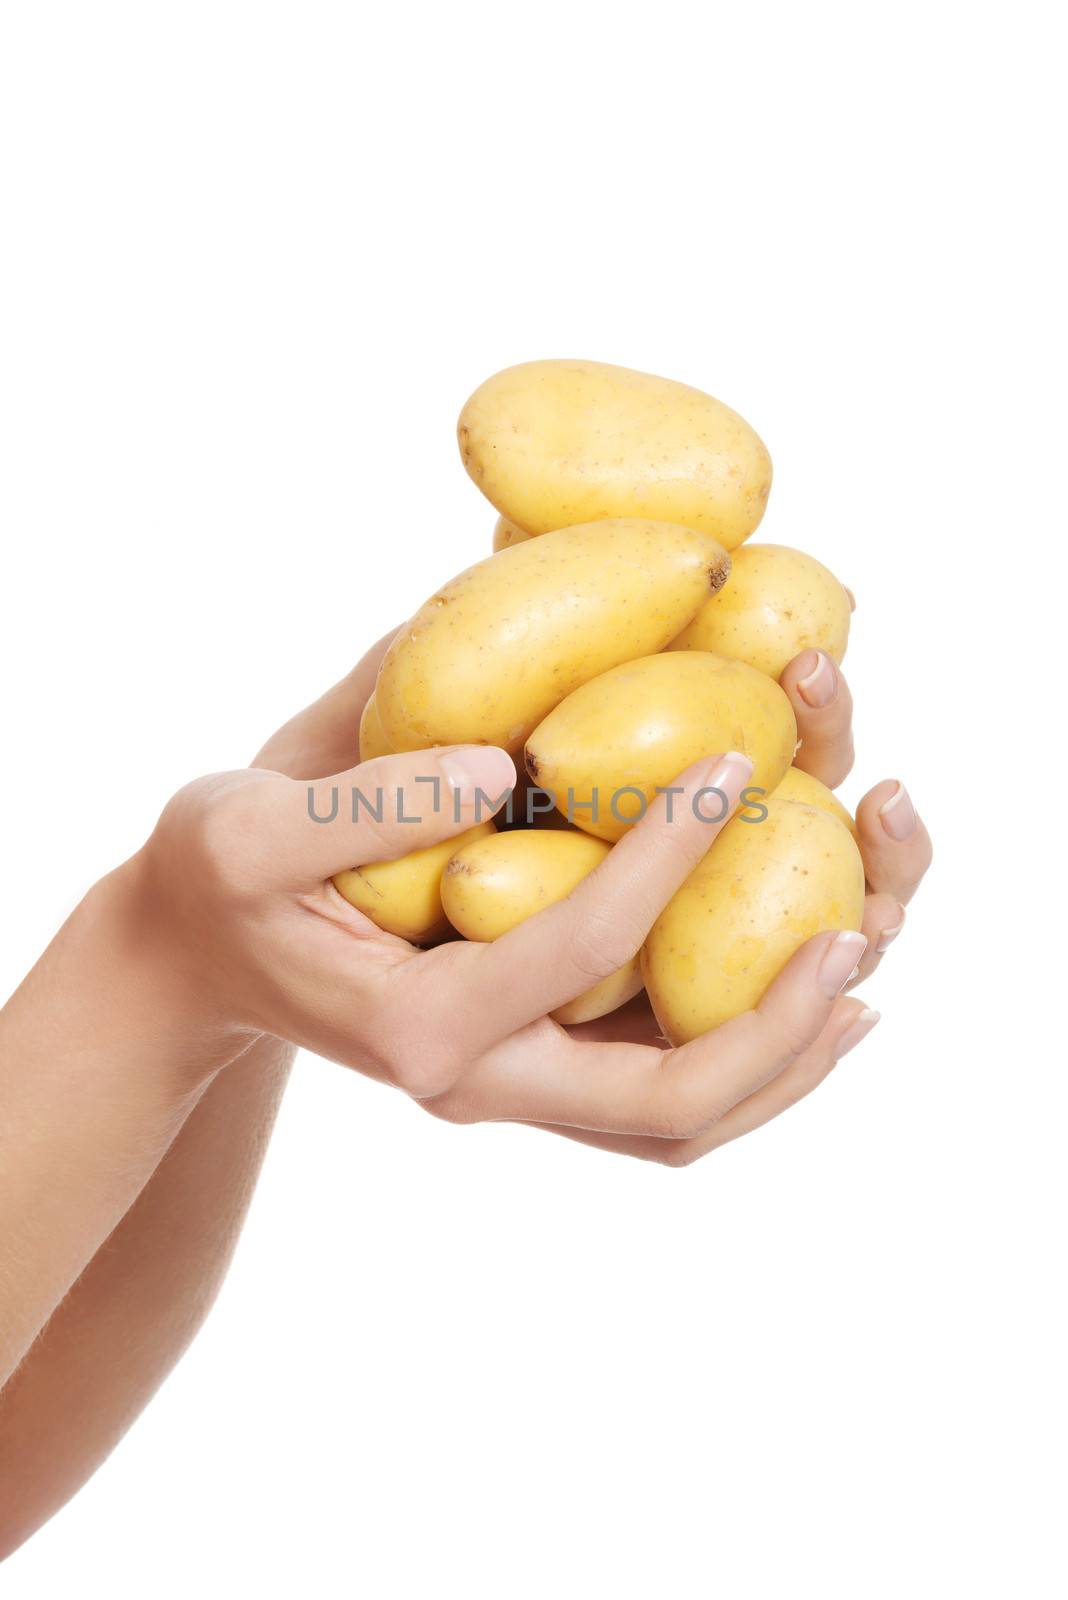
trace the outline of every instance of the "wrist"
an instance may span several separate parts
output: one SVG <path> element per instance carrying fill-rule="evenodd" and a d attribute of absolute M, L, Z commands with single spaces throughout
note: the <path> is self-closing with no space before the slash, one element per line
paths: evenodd
<path fill-rule="evenodd" d="M 144 848 L 93 886 L 71 920 L 89 947 L 102 952 L 110 972 L 116 1002 L 123 1005 L 128 1021 L 142 1020 L 155 1058 L 192 1086 L 205 1081 L 247 1049 L 260 1034 L 228 1016 L 207 982 L 196 954 L 181 937 L 161 895 L 148 851 Z"/>

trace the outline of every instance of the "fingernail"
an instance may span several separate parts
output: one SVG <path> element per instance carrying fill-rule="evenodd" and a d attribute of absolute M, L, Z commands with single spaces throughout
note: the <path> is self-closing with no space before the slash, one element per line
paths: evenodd
<path fill-rule="evenodd" d="M 816 659 L 814 667 L 798 681 L 798 689 L 806 703 L 814 709 L 826 708 L 836 696 L 838 685 L 838 676 L 834 663 L 828 655 L 821 651 L 814 652 Z"/>
<path fill-rule="evenodd" d="M 739 752 L 731 751 L 713 758 L 702 780 L 702 786 L 720 790 L 732 804 L 737 799 L 752 777 L 753 763 L 748 757 Z"/>
<path fill-rule="evenodd" d="M 899 919 L 895 925 L 889 928 L 883 929 L 879 936 L 876 948 L 878 954 L 884 954 L 889 947 L 901 932 L 905 922 L 905 907 L 898 905 Z"/>
<path fill-rule="evenodd" d="M 516 771 L 512 759 L 504 749 L 491 746 L 468 746 L 453 750 L 439 758 L 441 770 L 461 804 L 474 803 L 478 791 L 492 799 L 497 798 L 515 785 Z"/>
<path fill-rule="evenodd" d="M 856 608 L 856 600 L 853 591 L 847 586 L 843 585 L 849 604 L 851 612 L 854 612 Z"/>
<path fill-rule="evenodd" d="M 823 993 L 830 998 L 837 996 L 853 975 L 867 947 L 867 938 L 857 931 L 843 931 L 838 933 L 825 952 L 818 971 L 818 983 Z"/>
<path fill-rule="evenodd" d="M 891 838 L 897 842 L 902 842 L 908 839 L 916 829 L 918 819 L 912 802 L 903 784 L 899 783 L 896 793 L 879 809 L 879 815 L 884 829 Z"/>
<path fill-rule="evenodd" d="M 881 1013 L 874 1009 L 866 1008 L 858 1014 L 840 1037 L 835 1046 L 835 1058 L 840 1059 L 857 1045 L 874 1027 L 880 1021 Z"/>

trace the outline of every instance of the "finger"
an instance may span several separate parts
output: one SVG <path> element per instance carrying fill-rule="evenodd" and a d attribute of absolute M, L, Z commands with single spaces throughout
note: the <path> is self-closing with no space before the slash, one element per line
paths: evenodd
<path fill-rule="evenodd" d="M 861 983 L 874 972 L 887 950 L 903 929 L 906 914 L 904 906 L 891 895 L 882 892 L 866 895 L 862 923 L 862 929 L 868 941 L 867 948 L 859 966 L 859 971 L 854 983 Z"/>
<path fill-rule="evenodd" d="M 567 898 L 543 910 L 481 950 L 474 970 L 470 1020 L 479 1030 L 477 1051 L 566 1003 L 633 960 L 660 911 L 715 841 L 751 776 L 753 767 L 746 756 L 732 752 L 692 766 L 652 803 L 645 818 L 633 826 L 602 862 Z"/>
<path fill-rule="evenodd" d="M 894 780 L 885 780 L 866 794 L 858 806 L 856 818 L 858 840 L 865 865 L 867 880 L 873 890 L 891 895 L 905 905 L 915 893 L 932 860 L 931 840 L 903 784 Z"/>
<path fill-rule="evenodd" d="M 450 1097 L 466 1120 L 496 1119 L 547 1122 L 604 1132 L 650 1135 L 661 1138 L 701 1138 L 735 1106 L 777 1077 L 814 1043 L 829 1019 L 836 1000 L 864 950 L 865 940 L 859 932 L 824 933 L 808 941 L 793 957 L 756 1007 L 696 1040 L 668 1052 L 647 1045 L 586 1043 L 556 1029 L 551 1046 L 532 1050 L 522 1034 L 505 1041 L 466 1071 Z"/>
<path fill-rule="evenodd" d="M 780 681 L 792 704 L 797 724 L 800 747 L 794 758 L 794 764 L 833 788 L 842 782 L 852 768 L 854 756 L 852 728 L 852 697 L 841 671 L 829 655 L 810 648 L 794 659 L 783 672 Z"/>
<path fill-rule="evenodd" d="M 721 1146 L 766 1124 L 805 1098 L 825 1080 L 839 1060 L 860 1043 L 879 1021 L 879 1013 L 854 1000 L 839 1000 L 816 1042 L 770 1083 L 734 1106 L 705 1134 L 697 1138 L 674 1140 L 593 1133 L 587 1130 L 539 1124 L 543 1128 L 594 1147 L 675 1167 L 687 1166 Z"/>
<path fill-rule="evenodd" d="M 463 745 L 382 757 L 316 782 L 279 784 L 263 814 L 252 811 L 249 822 L 279 839 L 279 867 L 301 886 L 319 883 L 346 869 L 401 857 L 442 841 L 492 817 L 507 798 L 516 776 L 512 757 L 498 747 Z"/>
<path fill-rule="evenodd" d="M 252 765 L 298 778 L 313 779 L 327 776 L 351 765 L 358 757 L 358 732 L 361 715 L 373 689 L 380 661 L 398 629 L 393 629 L 376 643 L 346 676 L 291 719 L 269 739 L 254 759 Z"/>

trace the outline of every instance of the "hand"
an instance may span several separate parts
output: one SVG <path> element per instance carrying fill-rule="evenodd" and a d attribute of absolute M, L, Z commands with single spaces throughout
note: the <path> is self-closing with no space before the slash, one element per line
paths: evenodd
<path fill-rule="evenodd" d="M 846 984 L 847 990 L 871 974 L 904 926 L 905 906 L 916 891 L 933 858 L 930 839 L 902 783 L 886 779 L 863 796 L 856 813 L 857 833 L 868 885 L 862 928 L 867 944 L 855 976 Z M 858 1007 L 852 1014 L 833 1017 L 819 1037 L 772 1082 L 736 1106 L 699 1137 L 677 1141 L 620 1139 L 561 1129 L 554 1130 L 610 1150 L 678 1166 L 688 1165 L 720 1146 L 764 1124 L 806 1096 L 826 1078 L 837 1062 L 874 1027 L 878 1014 Z M 810 649 L 790 663 L 780 680 L 794 707 L 800 744 L 794 763 L 832 788 L 844 780 L 853 764 L 852 699 L 842 671 L 822 652 Z M 625 1039 L 655 1044 L 659 1029 L 644 994 L 613 1014 L 571 1030 L 574 1035 L 592 1042 Z"/>
<path fill-rule="evenodd" d="M 472 781 L 496 794 L 511 781 L 514 768 L 503 752 L 477 748 L 388 757 L 311 785 L 316 815 L 328 815 L 336 786 L 342 810 L 329 825 L 310 822 L 305 785 L 264 769 L 203 780 L 176 796 L 135 866 L 146 927 L 158 925 L 217 1027 L 280 1035 L 406 1090 L 437 1114 L 455 1121 L 514 1119 L 555 1126 L 578 1135 L 624 1137 L 618 1147 L 682 1163 L 740 1107 L 797 1064 L 850 1048 L 865 1008 L 838 997 L 866 944 L 860 935 L 820 935 L 799 951 L 756 1010 L 701 1039 L 671 1052 L 643 1039 L 591 1038 L 589 1030 L 562 1030 L 545 1015 L 631 958 L 657 914 L 715 837 L 716 827 L 691 815 L 686 798 L 709 781 L 735 798 L 749 775 L 743 763 L 702 763 L 679 779 L 686 791 L 670 824 L 660 801 L 574 894 L 489 946 L 456 943 L 423 953 L 380 931 L 336 895 L 328 880 L 340 868 L 399 855 L 460 831 L 473 820 Z M 353 747 L 362 701 L 373 682 L 374 654 L 350 678 L 274 738 L 259 759 L 292 767 L 294 731 L 302 726 L 312 776 L 321 780 L 324 762 Z M 378 822 L 363 809 L 354 824 L 345 806 L 352 784 L 393 794 Z M 398 784 L 419 823 L 401 822 L 394 797 Z M 433 777 L 460 811 L 430 805 Z"/>
<path fill-rule="evenodd" d="M 868 943 L 856 982 L 869 976 L 904 925 L 906 903 L 913 897 L 932 861 L 932 843 L 902 783 L 885 779 L 861 798 L 856 815 L 858 838 L 870 891 L 866 898 L 863 927 Z M 780 680 L 794 708 L 800 744 L 794 763 L 833 789 L 846 779 L 853 765 L 852 698 L 842 672 L 825 653 L 810 649 L 790 663 Z"/>

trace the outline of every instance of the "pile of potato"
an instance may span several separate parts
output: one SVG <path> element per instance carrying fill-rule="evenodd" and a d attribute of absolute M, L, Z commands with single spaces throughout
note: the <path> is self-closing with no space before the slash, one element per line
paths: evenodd
<path fill-rule="evenodd" d="M 674 1044 L 690 1039 L 753 1005 L 799 945 L 820 930 L 861 928 L 865 877 L 850 815 L 821 783 L 792 766 L 798 735 L 791 705 L 777 680 L 788 662 L 809 646 L 842 660 L 852 611 L 847 591 L 820 562 L 792 548 L 743 544 L 761 521 L 771 483 L 771 459 L 753 428 L 721 402 L 678 382 L 595 362 L 553 360 L 517 365 L 488 380 L 467 401 L 458 424 L 459 445 L 468 472 L 499 513 L 492 556 L 457 576 L 429 599 L 398 634 L 384 658 L 360 728 L 360 759 L 447 744 L 500 744 L 522 761 L 532 788 L 515 795 L 512 820 L 487 821 L 431 849 L 338 875 L 337 889 L 382 928 L 424 945 L 452 935 L 490 941 L 572 890 L 681 770 L 708 754 L 738 749 L 754 762 L 747 806 L 729 822 L 655 924 L 639 958 L 555 1014 L 560 1022 L 586 1021 L 612 1010 L 645 987 L 664 1034 Z"/>

